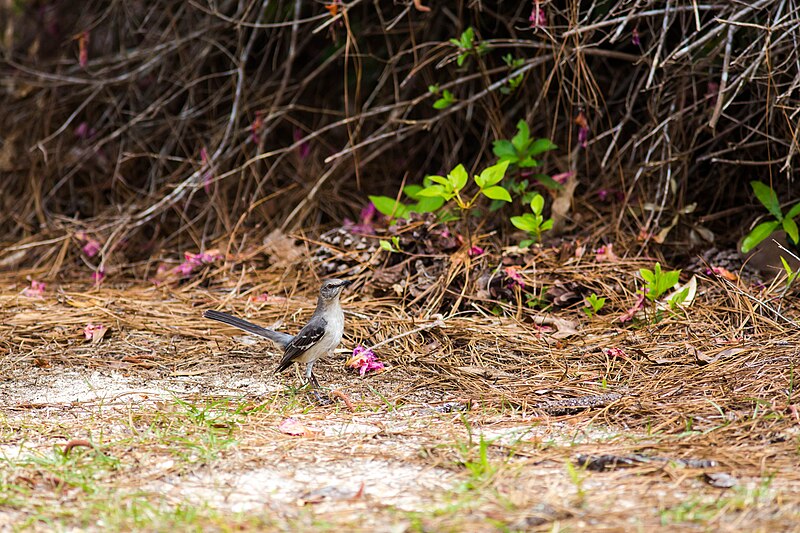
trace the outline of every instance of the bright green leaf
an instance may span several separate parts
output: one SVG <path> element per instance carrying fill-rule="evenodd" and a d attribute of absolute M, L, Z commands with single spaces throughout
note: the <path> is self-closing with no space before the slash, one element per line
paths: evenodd
<path fill-rule="evenodd" d="M 514 226 L 523 231 L 532 232 L 536 230 L 538 226 L 536 225 L 532 216 L 527 214 L 526 215 L 520 216 L 511 217 L 510 221 Z"/>
<path fill-rule="evenodd" d="M 381 240 L 380 239 L 379 244 L 382 249 L 391 252 L 395 251 L 394 250 L 394 248 L 390 242 L 385 240 Z"/>
<path fill-rule="evenodd" d="M 649 283 L 652 283 L 655 279 L 653 271 L 646 269 L 643 268 L 639 270 L 640 274 L 645 281 Z"/>
<path fill-rule="evenodd" d="M 452 100 L 449 100 L 444 98 L 440 98 L 434 102 L 432 107 L 435 109 L 439 110 L 444 109 L 448 107 L 452 104 Z"/>
<path fill-rule="evenodd" d="M 783 266 L 788 278 L 792 279 L 791 278 L 794 273 L 791 267 L 783 256 L 779 256 Z"/>
<path fill-rule="evenodd" d="M 557 145 L 548 139 L 536 139 L 530 147 L 527 152 L 530 156 L 535 156 L 543 152 L 557 149 Z"/>
<path fill-rule="evenodd" d="M 742 242 L 741 248 L 741 252 L 746 254 L 766 238 L 782 224 L 777 220 L 775 221 L 763 222 L 755 227 L 745 238 Z"/>
<path fill-rule="evenodd" d="M 493 154 L 499 158 L 511 160 L 512 163 L 518 160 L 516 151 L 512 143 L 507 140 L 502 139 L 494 141 L 493 146 Z"/>
<path fill-rule="evenodd" d="M 757 198 L 774 217 L 780 221 L 783 217 L 778 199 L 776 193 L 772 188 L 760 181 L 751 181 L 750 184 Z"/>
<path fill-rule="evenodd" d="M 546 231 L 552 229 L 553 225 L 553 220 L 552 218 L 545 221 L 541 224 L 540 229 L 542 231 Z"/>
<path fill-rule="evenodd" d="M 448 201 L 448 193 L 443 186 L 439 185 L 432 185 L 421 190 L 417 193 L 419 197 L 441 197 Z"/>
<path fill-rule="evenodd" d="M 800 237 L 798 234 L 798 228 L 797 224 L 793 219 L 789 218 L 784 218 L 782 222 L 782 226 L 784 230 L 791 240 L 791 242 L 797 244 Z"/>
<path fill-rule="evenodd" d="M 406 206 L 392 198 L 384 196 L 369 196 L 370 201 L 374 204 L 376 209 L 382 214 L 389 217 L 399 217 L 400 214 L 406 212 Z"/>
<path fill-rule="evenodd" d="M 419 213 L 424 213 L 435 212 L 443 206 L 445 201 L 443 197 L 438 196 L 436 197 L 420 197 L 416 205 L 412 206 L 413 210 Z"/>
<path fill-rule="evenodd" d="M 435 175 L 431 175 L 426 177 L 432 182 L 437 183 L 444 186 L 448 186 L 450 185 L 450 181 L 446 178 L 442 176 Z"/>
<path fill-rule="evenodd" d="M 403 189 L 404 194 L 410 198 L 414 200 L 418 200 L 418 192 L 423 188 L 421 185 L 413 184 L 409 184 L 411 185 L 406 185 Z"/>
<path fill-rule="evenodd" d="M 539 162 L 531 157 L 529 155 L 518 161 L 517 165 L 521 168 L 529 168 L 539 166 Z"/>
<path fill-rule="evenodd" d="M 532 239 L 525 239 L 520 242 L 519 247 L 523 249 L 527 248 L 532 245 L 535 241 Z"/>
<path fill-rule="evenodd" d="M 506 189 L 500 186 L 494 186 L 483 189 L 481 189 L 481 193 L 487 197 L 494 200 L 503 200 L 509 202 L 513 201 L 510 195 Z"/>
<path fill-rule="evenodd" d="M 481 172 L 480 176 L 476 177 L 476 181 L 480 188 L 490 187 L 500 182 L 504 177 L 509 165 L 509 161 L 502 161 L 485 169 Z"/>
<path fill-rule="evenodd" d="M 519 154 L 523 154 L 527 152 L 530 142 L 529 129 L 527 124 L 524 120 L 520 120 L 516 125 L 518 132 L 512 137 L 511 141 L 514 147 Z"/>
<path fill-rule="evenodd" d="M 792 219 L 800 215 L 800 203 L 797 203 L 791 208 L 785 216 L 785 218 L 792 218 Z"/>
<path fill-rule="evenodd" d="M 542 195 L 537 194 L 532 198 L 530 206 L 532 211 L 538 215 L 542 213 L 545 201 Z"/>
<path fill-rule="evenodd" d="M 459 164 L 448 174 L 449 182 L 454 190 L 459 190 L 463 189 L 466 184 L 468 180 L 468 174 L 466 170 L 462 164 Z"/>

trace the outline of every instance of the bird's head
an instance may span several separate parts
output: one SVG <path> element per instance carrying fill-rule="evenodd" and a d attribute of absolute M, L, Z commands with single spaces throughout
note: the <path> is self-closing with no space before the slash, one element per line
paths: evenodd
<path fill-rule="evenodd" d="M 330 279 L 325 281 L 324 281 L 320 289 L 320 298 L 324 301 L 332 301 L 338 298 L 343 289 L 352 283 L 352 281 L 335 279 Z"/>

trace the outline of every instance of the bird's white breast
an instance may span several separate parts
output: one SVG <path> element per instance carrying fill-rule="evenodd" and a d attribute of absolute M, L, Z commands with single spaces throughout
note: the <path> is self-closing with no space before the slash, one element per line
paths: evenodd
<path fill-rule="evenodd" d="M 297 361 L 304 363 L 308 363 L 328 354 L 337 348 L 341 341 L 343 335 L 344 323 L 344 314 L 337 301 L 337 306 L 325 315 L 327 320 L 326 332 L 319 342 L 307 350 Z"/>

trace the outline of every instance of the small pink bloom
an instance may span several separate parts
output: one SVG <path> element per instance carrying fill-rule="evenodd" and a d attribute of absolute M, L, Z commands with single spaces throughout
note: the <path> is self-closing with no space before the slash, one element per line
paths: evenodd
<path fill-rule="evenodd" d="M 484 249 L 476 245 L 473 245 L 470 249 L 468 253 L 469 257 L 476 257 L 481 255 L 485 253 Z"/>
<path fill-rule="evenodd" d="M 295 436 L 312 436 L 313 432 L 297 419 L 292 417 L 290 417 L 283 420 L 278 427 L 278 430 L 282 433 Z"/>
<path fill-rule="evenodd" d="M 84 333 L 86 340 L 91 340 L 93 344 L 98 343 L 102 339 L 106 332 L 109 329 L 101 324 L 93 324 L 89 323 L 84 329 Z"/>
<path fill-rule="evenodd" d="M 347 367 L 358 370 L 360 375 L 363 376 L 370 371 L 382 371 L 385 367 L 384 363 L 378 360 L 374 353 L 371 350 L 359 345 L 353 350 L 353 356 L 345 363 Z"/>
<path fill-rule="evenodd" d="M 609 245 L 604 245 L 595 250 L 596 258 L 597 263 L 604 263 L 602 262 L 612 263 L 619 262 L 620 258 L 614 253 L 613 248 L 613 244 L 607 244 Z"/>
<path fill-rule="evenodd" d="M 96 131 L 94 128 L 90 128 L 87 122 L 83 120 L 74 130 L 74 134 L 77 138 L 85 140 L 89 139 L 95 135 Z"/>
<path fill-rule="evenodd" d="M 615 348 L 604 348 L 603 351 L 605 355 L 612 358 L 616 358 L 629 359 L 629 358 L 625 351 L 620 348 L 613 347 Z"/>
<path fill-rule="evenodd" d="M 255 118 L 250 127 L 251 131 L 251 139 L 255 145 L 259 143 L 259 135 L 261 130 L 263 126 L 263 117 L 261 111 L 256 111 Z"/>
<path fill-rule="evenodd" d="M 531 13 L 529 17 L 530 27 L 535 29 L 546 26 L 547 22 L 546 14 L 544 10 L 541 6 L 539 0 L 534 0 L 532 9 Z"/>
<path fill-rule="evenodd" d="M 574 121 L 579 128 L 578 133 L 578 142 L 582 147 L 586 148 L 588 144 L 589 132 L 590 131 L 587 117 L 581 109 L 578 114 Z"/>
<path fill-rule="evenodd" d="M 638 46 L 641 44 L 640 34 L 639 36 L 638 28 L 633 28 L 631 37 L 632 43 L 633 45 Z"/>
<path fill-rule="evenodd" d="M 89 239 L 87 243 L 82 247 L 82 251 L 90 258 L 98 254 L 101 248 L 100 244 L 97 240 L 93 239 Z"/>
<path fill-rule="evenodd" d="M 620 202 L 624 201 L 625 197 L 624 192 L 618 190 L 612 189 L 600 189 L 597 194 L 600 201 L 606 203 Z"/>
<path fill-rule="evenodd" d="M 78 38 L 79 43 L 79 65 L 83 68 L 87 67 L 88 61 L 88 48 L 90 35 L 88 31 L 85 31 L 80 34 Z"/>
<path fill-rule="evenodd" d="M 633 319 L 637 312 L 643 308 L 645 303 L 645 295 L 643 292 L 639 292 L 635 304 L 622 315 L 619 317 L 619 321 L 624 323 Z"/>
<path fill-rule="evenodd" d="M 589 128 L 585 128 L 581 127 L 583 128 L 579 128 L 578 137 L 578 141 L 583 148 L 585 148 L 588 146 Z"/>
<path fill-rule="evenodd" d="M 570 171 L 562 173 L 551 176 L 553 180 L 562 185 L 564 185 L 568 180 L 570 178 L 575 175 L 575 171 Z"/>
<path fill-rule="evenodd" d="M 22 292 L 23 296 L 31 298 L 43 298 L 44 293 L 46 286 L 45 282 L 40 282 L 35 280 L 31 280 L 31 286 L 26 288 Z"/>
<path fill-rule="evenodd" d="M 523 278 L 516 266 L 510 266 L 503 269 L 508 279 L 510 280 L 507 285 L 508 288 L 513 288 L 517 286 L 521 288 L 525 287 L 525 283 Z"/>
<path fill-rule="evenodd" d="M 97 270 L 92 273 L 91 277 L 95 285 L 99 285 L 103 280 L 105 277 L 105 270 L 101 268 Z"/>
<path fill-rule="evenodd" d="M 263 302 L 267 302 L 269 299 L 269 293 L 265 292 L 258 295 L 253 296 L 252 294 L 248 299 L 252 302 L 256 302 L 260 303 Z"/>
<path fill-rule="evenodd" d="M 305 159 L 309 156 L 310 152 L 310 144 L 306 141 L 301 143 L 297 149 L 300 159 Z M 293 134 L 294 141 L 295 143 L 301 140 L 304 136 L 303 131 L 296 127 Z"/>

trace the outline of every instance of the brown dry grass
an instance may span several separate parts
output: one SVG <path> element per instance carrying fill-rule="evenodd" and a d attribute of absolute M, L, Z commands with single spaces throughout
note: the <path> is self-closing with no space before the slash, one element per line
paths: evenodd
<path fill-rule="evenodd" d="M 0 518 L 4 524 L 47 529 L 47 524 L 112 529 L 179 527 L 265 529 L 342 527 L 355 530 L 562 530 L 620 531 L 661 526 L 724 530 L 793 530 L 800 518 L 800 421 L 797 385 L 797 328 L 785 320 L 797 314 L 785 301 L 779 317 L 766 293 L 705 278 L 687 315 L 645 319 L 623 328 L 614 318 L 626 307 L 637 262 L 558 268 L 556 255 L 540 251 L 533 282 L 577 275 L 582 283 L 619 296 L 591 321 L 573 309 L 547 316 L 578 326 L 578 333 L 543 329 L 536 310 L 510 303 L 505 318 L 489 314 L 494 303 L 474 299 L 471 312 L 443 316 L 444 327 L 429 327 L 440 317 L 392 298 L 370 298 L 369 276 L 363 275 L 344 303 L 349 315 L 345 348 L 396 338 L 377 349 L 389 370 L 361 379 L 345 371 L 341 356 L 320 366 L 319 379 L 352 399 L 353 413 L 342 402 L 320 407 L 291 387 L 299 382 L 290 373 L 274 378 L 272 351 L 231 338 L 234 331 L 199 318 L 203 309 L 219 306 L 263 324 L 279 324 L 294 332 L 313 310 L 313 291 L 273 269 L 226 274 L 215 270 L 182 287 L 151 287 L 136 283 L 92 288 L 74 282 L 50 286 L 42 300 L 19 295 L 26 281 L 7 277 L 0 282 L 0 373 L 4 394 L 2 429 L 5 459 L 1 470 L 6 508 Z M 46 457 L 51 447 L 84 437 L 115 462 L 113 477 L 96 474 L 93 488 L 24 457 Z M 135 489 L 160 510 L 142 523 L 102 505 L 104 493 L 133 505 Z M 576 456 L 614 455 L 630 463 L 596 473 L 576 466 Z M 111 330 L 97 345 L 86 342 L 81 331 L 87 323 L 104 323 Z M 283 434 L 278 427 L 290 416 L 308 428 L 305 437 Z M 730 473 L 739 483 L 728 490 L 710 485 L 705 475 Z M 87 461 L 98 452 L 78 447 L 70 452 L 75 461 Z M 284 488 L 265 493 L 268 480 L 278 479 Z M 247 299 L 264 292 L 271 294 L 264 302 Z M 174 510 L 195 509 L 189 518 Z M 472 287 L 461 290 L 469 302 Z"/>

